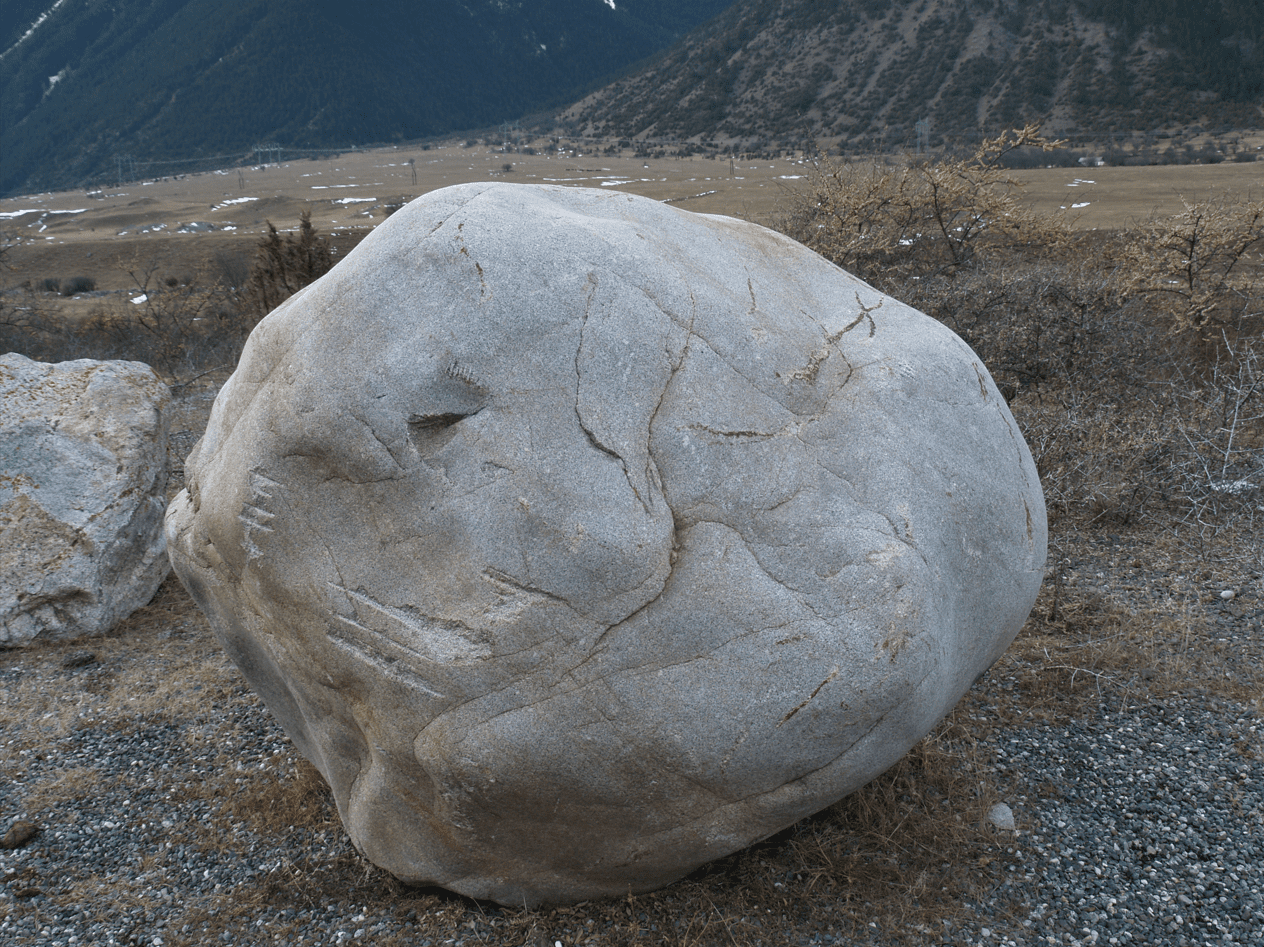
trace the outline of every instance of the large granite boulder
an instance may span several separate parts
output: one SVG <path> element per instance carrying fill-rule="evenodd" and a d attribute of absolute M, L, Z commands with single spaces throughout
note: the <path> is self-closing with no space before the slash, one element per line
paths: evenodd
<path fill-rule="evenodd" d="M 368 857 L 401 878 L 518 906 L 648 890 L 785 827 L 875 778 L 932 728 L 1017 634 L 1041 583 L 1046 543 L 1043 497 L 1029 450 L 985 367 L 953 333 L 772 231 L 733 219 L 696 215 L 624 193 L 480 183 L 433 192 L 395 213 L 329 274 L 281 306 L 258 326 L 187 464 L 189 489 L 174 500 L 166 521 L 174 565 L 236 662 L 302 751 L 328 779 L 348 833 Z"/>
<path fill-rule="evenodd" d="M 167 482 L 167 418 L 170 392 L 149 366 L 137 362 L 81 360 L 46 365 L 13 353 L 0 356 L 0 646 L 19 646 L 104 633 L 150 599 L 170 570 L 162 526 Z"/>

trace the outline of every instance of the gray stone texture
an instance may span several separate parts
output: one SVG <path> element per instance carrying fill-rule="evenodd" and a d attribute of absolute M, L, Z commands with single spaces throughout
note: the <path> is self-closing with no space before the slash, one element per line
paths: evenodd
<path fill-rule="evenodd" d="M 300 748 L 329 780 L 347 831 L 369 858 L 399 877 L 517 906 L 649 890 L 783 828 L 872 780 L 924 736 L 1010 643 L 1030 610 L 1044 571 L 1046 520 L 1038 476 L 1022 436 L 983 364 L 953 333 L 772 231 L 730 218 L 696 215 L 621 192 L 480 183 L 435 191 L 395 213 L 329 274 L 278 308 L 257 328 L 187 464 L 188 489 L 174 500 L 166 521 L 174 565 L 237 663 Z"/>
<path fill-rule="evenodd" d="M 150 367 L 138 362 L 81 360 L 47 365 L 13 353 L 0 356 L 0 648 L 103 634 L 149 600 L 170 571 L 163 525 L 167 479 L 167 410 L 171 393 Z"/>

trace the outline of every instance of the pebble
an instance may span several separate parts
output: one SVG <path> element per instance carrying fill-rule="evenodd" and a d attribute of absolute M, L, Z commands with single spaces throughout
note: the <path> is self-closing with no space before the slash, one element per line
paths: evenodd
<path fill-rule="evenodd" d="M 992 806 L 988 813 L 988 822 L 998 830 L 1010 832 L 1015 831 L 1016 825 L 1012 809 L 1006 803 L 997 803 Z"/>
<path fill-rule="evenodd" d="M 34 823 L 19 819 L 14 821 L 9 829 L 0 841 L 0 849 L 16 849 L 25 845 L 38 834 L 38 828 Z"/>

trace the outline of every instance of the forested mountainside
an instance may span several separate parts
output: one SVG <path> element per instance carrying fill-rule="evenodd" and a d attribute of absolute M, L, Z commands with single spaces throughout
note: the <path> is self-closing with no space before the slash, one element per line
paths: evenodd
<path fill-rule="evenodd" d="M 366 3 L 332 0 L 7 0 L 0 8 L 0 194 L 80 184 L 112 171 L 122 155 L 143 163 L 249 151 L 258 142 L 317 148 L 406 140 L 497 123 L 574 100 L 604 78 L 667 46 L 726 7 L 732 0 L 395 0 Z"/>
<path fill-rule="evenodd" d="M 1257 128 L 1264 117 L 1264 4 L 1249 0 L 949 0 L 742 0 L 640 69 L 589 96 L 563 114 L 563 127 L 591 135 L 759 143 L 791 139 L 915 146 L 919 121 L 931 145 L 1036 120 L 1053 133 L 1148 131 L 1203 125 L 1210 128 Z"/>

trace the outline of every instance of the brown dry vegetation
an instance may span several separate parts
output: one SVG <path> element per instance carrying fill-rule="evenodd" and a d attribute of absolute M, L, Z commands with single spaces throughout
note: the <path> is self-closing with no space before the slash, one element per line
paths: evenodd
<path fill-rule="evenodd" d="M 0 692 L 0 767 L 17 778 L 50 740 L 90 725 L 126 731 L 159 724 L 176 726 L 194 757 L 210 761 L 204 775 L 171 775 L 169 791 L 205 803 L 208 819 L 171 828 L 169 839 L 198 848 L 244 850 L 280 837 L 300 839 L 301 857 L 286 856 L 269 874 L 228 892 L 168 891 L 166 944 L 278 942 L 299 922 L 286 911 L 324 906 L 368 929 L 377 944 L 414 944 L 420 937 L 502 945 L 736 945 L 802 943 L 821 931 L 882 944 L 935 942 L 944 918 L 974 919 L 1021 859 L 1031 817 L 1012 778 L 993 765 L 995 732 L 1093 714 L 1103 701 L 1144 702 L 1197 691 L 1264 706 L 1260 523 L 1264 518 L 1264 328 L 1259 205 L 1244 198 L 1191 202 L 1183 213 L 1114 233 L 1078 230 L 1056 215 L 1034 212 L 985 148 L 973 157 L 924 165 L 822 166 L 784 203 L 783 230 L 961 332 L 990 366 L 1028 438 L 1042 476 L 1051 518 L 1049 578 L 1017 642 L 942 724 L 884 776 L 823 812 L 654 894 L 556 909 L 510 910 L 402 884 L 364 862 L 347 843 L 320 775 L 292 750 L 258 753 L 241 728 L 269 726 L 183 590 L 170 579 L 153 602 L 104 638 L 0 656 L 0 671 L 13 671 Z M 259 314 L 210 277 L 156 286 L 153 307 L 135 313 L 126 340 L 184 387 L 172 472 L 205 420 L 219 365 L 231 363 L 244 332 Z M 154 853 L 129 884 L 98 876 L 10 879 L 11 890 L 39 891 L 56 905 L 114 901 L 154 910 L 162 896 L 163 855 Z M 25 784 L 19 814 L 52 826 L 100 784 L 92 766 L 77 765 Z M 60 339 L 56 357 L 100 353 L 38 309 L 19 330 Z M 997 800 L 1012 803 L 1020 831 L 998 834 L 984 817 Z M 39 899 L 16 897 L 0 911 L 40 911 Z M 215 330 L 192 331 L 192 317 L 216 310 Z M 82 672 L 64 669 L 86 647 L 96 656 Z M 1023 905 L 988 907 L 994 927 Z M 252 278 L 268 271 L 264 243 Z"/>

